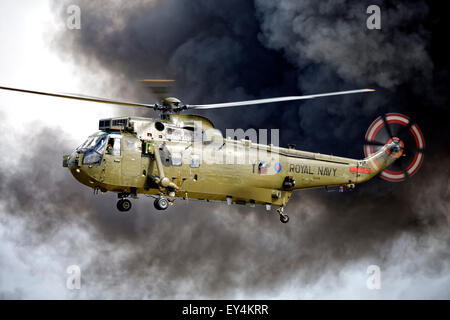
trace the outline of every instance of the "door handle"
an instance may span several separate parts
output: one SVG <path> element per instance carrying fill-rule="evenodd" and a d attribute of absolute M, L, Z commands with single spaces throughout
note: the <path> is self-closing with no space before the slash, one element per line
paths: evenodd
<path fill-rule="evenodd" d="M 120 163 L 120 159 L 114 159 L 114 162 Z"/>

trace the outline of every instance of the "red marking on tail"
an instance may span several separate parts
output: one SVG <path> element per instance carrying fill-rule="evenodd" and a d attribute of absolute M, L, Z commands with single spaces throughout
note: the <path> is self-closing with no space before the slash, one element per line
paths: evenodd
<path fill-rule="evenodd" d="M 363 173 L 370 174 L 370 168 L 354 167 L 350 167 L 350 172 L 355 173 Z"/>

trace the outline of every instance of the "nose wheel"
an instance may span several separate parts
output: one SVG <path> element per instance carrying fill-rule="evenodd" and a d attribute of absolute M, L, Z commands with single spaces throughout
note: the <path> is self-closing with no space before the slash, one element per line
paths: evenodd
<path fill-rule="evenodd" d="M 117 209 L 122 212 L 126 212 L 130 210 L 132 206 L 131 201 L 127 199 L 122 199 L 117 202 Z"/>
<path fill-rule="evenodd" d="M 154 207 L 158 210 L 165 210 L 167 209 L 169 205 L 169 201 L 164 197 L 160 197 L 156 199 L 155 199 L 154 203 Z"/>

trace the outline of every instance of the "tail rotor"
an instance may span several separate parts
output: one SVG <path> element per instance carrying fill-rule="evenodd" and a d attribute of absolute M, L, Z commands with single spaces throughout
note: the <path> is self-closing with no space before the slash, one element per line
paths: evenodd
<path fill-rule="evenodd" d="M 403 181 L 409 177 L 413 176 L 419 169 L 423 162 L 424 158 L 425 141 L 422 133 L 418 125 L 407 116 L 399 113 L 388 113 L 377 118 L 370 126 L 366 133 L 365 138 L 364 153 L 367 158 L 375 153 L 383 146 L 393 141 L 398 141 L 401 147 L 403 152 L 399 154 L 399 158 L 388 168 L 384 169 L 380 174 L 381 178 L 388 181 L 395 182 Z"/>

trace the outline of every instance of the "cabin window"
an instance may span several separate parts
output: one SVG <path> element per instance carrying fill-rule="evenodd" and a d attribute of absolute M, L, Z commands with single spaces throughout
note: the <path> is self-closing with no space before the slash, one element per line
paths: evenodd
<path fill-rule="evenodd" d="M 121 139 L 118 138 L 114 138 L 113 151 L 113 155 L 116 156 L 120 156 L 121 154 Z"/>
<path fill-rule="evenodd" d="M 108 141 L 106 148 L 106 153 L 107 155 L 120 156 L 121 154 L 121 139 L 117 137 L 110 137 L 109 136 Z"/>
<path fill-rule="evenodd" d="M 200 165 L 200 155 L 192 154 L 191 157 L 191 165 L 189 165 L 193 168 L 198 168 Z"/>
<path fill-rule="evenodd" d="M 182 153 L 178 152 L 173 152 L 171 155 L 171 161 L 173 166 L 181 166 L 182 164 Z"/>
<path fill-rule="evenodd" d="M 166 138 L 171 141 L 184 141 L 189 142 L 193 141 L 193 136 L 194 132 L 191 130 L 183 128 L 175 127 L 169 127 L 168 125 L 166 132 Z"/>

